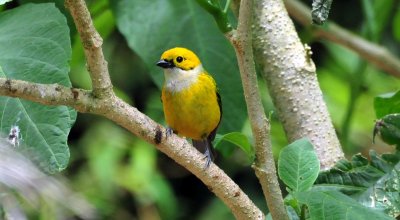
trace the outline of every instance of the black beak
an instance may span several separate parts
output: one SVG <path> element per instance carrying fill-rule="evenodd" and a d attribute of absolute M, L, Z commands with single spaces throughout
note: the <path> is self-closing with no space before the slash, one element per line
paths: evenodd
<path fill-rule="evenodd" d="M 157 62 L 156 65 L 163 68 L 171 68 L 175 67 L 174 63 L 171 61 L 163 60 L 161 60 Z"/>

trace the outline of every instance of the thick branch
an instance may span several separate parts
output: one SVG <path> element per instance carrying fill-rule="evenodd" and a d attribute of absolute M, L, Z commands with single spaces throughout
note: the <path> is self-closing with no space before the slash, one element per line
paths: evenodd
<path fill-rule="evenodd" d="M 154 145 L 159 149 L 194 174 L 231 209 L 236 218 L 241 219 L 263 219 L 264 215 L 254 204 L 242 190 L 220 169 L 216 165 L 212 163 L 208 169 L 204 171 L 204 156 L 194 148 L 185 140 L 175 135 L 165 138 L 165 129 L 151 119 L 134 108 L 113 95 L 97 98 L 93 96 L 90 92 L 80 89 L 70 88 L 55 84 L 40 84 L 17 80 L 11 80 L 0 77 L 0 96 L 6 96 L 22 98 L 47 105 L 66 105 L 74 108 L 81 112 L 87 112 L 103 116 L 113 121 L 122 126 L 134 134 Z"/>
<path fill-rule="evenodd" d="M 255 141 L 256 158 L 254 168 L 263 190 L 271 215 L 275 219 L 289 219 L 284 204 L 281 191 L 279 186 L 277 174 L 273 156 L 271 143 L 269 138 L 270 132 L 270 125 L 263 108 L 258 87 L 252 47 L 252 34 L 251 25 L 253 13 L 253 0 L 242 0 L 240 6 L 237 32 L 233 31 L 227 34 L 227 37 L 231 42 L 235 49 L 240 71 L 246 103 L 253 134 Z"/>
<path fill-rule="evenodd" d="M 83 44 L 86 60 L 87 60 L 88 70 L 90 74 L 92 82 L 93 94 L 96 96 L 101 96 L 105 94 L 103 93 L 108 93 L 112 92 L 112 85 L 109 74 L 107 65 L 108 65 L 104 57 L 102 49 L 102 45 L 103 41 L 99 34 L 96 30 L 94 26 L 85 2 L 84 0 L 66 0 L 65 3 L 66 7 L 69 9 L 71 14 L 73 18 Z"/>
<path fill-rule="evenodd" d="M 308 137 L 313 144 L 320 161 L 322 170 L 328 169 L 334 165 L 343 155 L 340 144 L 334 129 L 317 80 L 315 66 L 306 50 L 301 43 L 293 24 L 287 13 L 282 0 L 260 0 L 255 3 L 254 39 L 253 44 L 256 61 L 261 65 L 263 71 L 263 75 L 267 82 L 269 91 L 289 141 L 293 141 L 303 137 Z"/>
<path fill-rule="evenodd" d="M 393 54 L 385 48 L 366 40 L 361 37 L 354 34 L 339 26 L 332 22 L 328 22 L 325 26 L 316 26 L 312 25 L 310 9 L 302 3 L 297 0 L 285 0 L 285 5 L 290 15 L 305 27 L 313 27 L 313 32 L 314 36 L 331 41 L 344 46 L 356 52 L 363 58 L 382 70 L 396 77 L 400 77 L 400 60 Z"/>

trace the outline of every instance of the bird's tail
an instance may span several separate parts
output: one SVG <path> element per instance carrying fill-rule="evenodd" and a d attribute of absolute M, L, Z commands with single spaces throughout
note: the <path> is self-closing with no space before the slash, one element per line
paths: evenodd
<path fill-rule="evenodd" d="M 209 167 L 210 163 L 214 160 L 213 151 L 214 148 L 213 147 L 211 139 L 207 138 L 208 139 L 198 140 L 192 140 L 192 142 L 193 146 L 201 152 L 205 151 L 204 152 L 204 155 L 206 159 L 205 169 Z"/>

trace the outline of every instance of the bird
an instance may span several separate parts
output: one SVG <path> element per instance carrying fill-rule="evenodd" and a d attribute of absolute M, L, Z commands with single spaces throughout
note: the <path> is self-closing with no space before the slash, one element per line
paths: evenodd
<path fill-rule="evenodd" d="M 216 83 L 212 76 L 206 71 L 197 55 L 192 51 L 186 48 L 180 47 L 176 47 L 163 52 L 160 59 L 156 65 L 164 69 L 164 82 L 161 94 L 161 99 L 163 106 L 164 115 L 167 125 L 167 136 L 174 133 L 184 137 L 192 139 L 192 145 L 198 149 L 204 149 L 204 155 L 206 160 L 204 168 L 208 168 L 213 158 L 212 152 L 213 148 L 212 142 L 215 138 L 217 130 L 222 118 L 222 111 L 221 98 L 218 92 Z"/>

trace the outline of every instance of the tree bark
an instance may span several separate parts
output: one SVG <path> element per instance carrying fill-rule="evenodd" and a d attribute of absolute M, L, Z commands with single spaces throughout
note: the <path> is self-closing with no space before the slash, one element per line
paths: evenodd
<path fill-rule="evenodd" d="M 332 167 L 339 159 L 343 158 L 343 153 L 338 139 L 333 126 L 317 80 L 315 66 L 310 57 L 311 51 L 309 47 L 302 44 L 289 17 L 282 0 L 261 0 L 255 2 L 255 12 L 253 36 L 253 44 L 256 62 L 262 67 L 262 75 L 266 79 L 269 91 L 276 109 L 278 116 L 282 123 L 289 141 L 293 141 L 303 137 L 308 137 L 312 143 L 320 161 L 322 171 Z"/>

